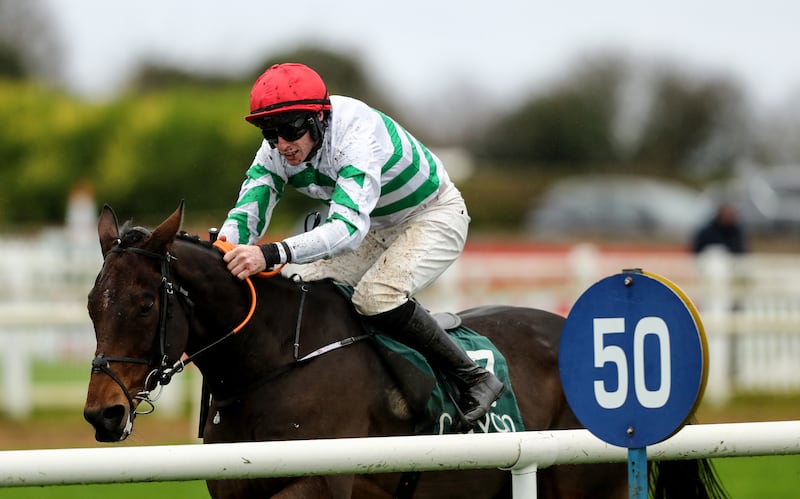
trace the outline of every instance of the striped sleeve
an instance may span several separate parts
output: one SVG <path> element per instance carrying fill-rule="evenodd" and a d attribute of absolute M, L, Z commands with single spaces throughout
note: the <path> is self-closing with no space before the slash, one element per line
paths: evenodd
<path fill-rule="evenodd" d="M 267 168 L 267 166 L 257 161 L 248 169 L 246 177 L 241 187 L 237 202 L 229 212 L 219 233 L 226 236 L 228 240 L 237 244 L 255 244 L 263 235 L 269 225 L 274 207 L 282 197 L 285 183 L 281 176 Z"/>

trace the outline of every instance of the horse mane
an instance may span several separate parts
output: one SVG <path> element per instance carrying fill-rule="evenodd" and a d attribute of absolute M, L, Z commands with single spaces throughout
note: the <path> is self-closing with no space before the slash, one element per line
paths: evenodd
<path fill-rule="evenodd" d="M 176 240 L 180 240 L 199 245 L 209 249 L 213 247 L 213 243 L 207 240 L 201 239 L 199 235 L 194 234 L 190 234 L 185 231 L 180 231 L 176 236 Z"/>
<path fill-rule="evenodd" d="M 126 222 L 120 229 L 119 246 L 121 248 L 131 247 L 142 241 L 151 234 L 150 230 L 140 226 L 131 226 L 130 222 Z"/>
<path fill-rule="evenodd" d="M 132 226 L 130 220 L 120 228 L 119 247 L 122 248 L 131 247 L 141 242 L 151 234 L 152 230 L 139 226 Z M 200 245 L 210 249 L 213 244 L 209 241 L 203 240 L 197 235 L 193 235 L 183 230 L 176 235 L 176 240 L 184 241 Z"/>

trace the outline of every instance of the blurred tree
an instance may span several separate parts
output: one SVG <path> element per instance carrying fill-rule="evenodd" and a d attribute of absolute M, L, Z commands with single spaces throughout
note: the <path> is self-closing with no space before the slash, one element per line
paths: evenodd
<path fill-rule="evenodd" d="M 564 77 L 542 94 L 536 95 L 485 127 L 470 148 L 479 159 L 491 161 L 499 167 L 518 167 L 536 164 L 538 168 L 554 171 L 611 170 L 636 170 L 672 176 L 679 175 L 703 176 L 724 174 L 738 161 L 754 154 L 755 128 L 746 95 L 736 82 L 726 77 L 693 77 L 669 65 L 660 65 L 651 77 L 631 82 L 643 68 L 614 54 L 585 56 Z"/>
<path fill-rule="evenodd" d="M 678 167 L 688 174 L 706 174 L 724 172 L 729 169 L 740 159 L 751 157 L 754 135 L 750 112 L 745 94 L 735 82 L 725 77 L 693 78 L 670 67 L 663 67 L 656 79 L 648 112 L 631 155 L 631 162 L 649 164 L 664 172 L 669 172 Z"/>
<path fill-rule="evenodd" d="M 254 152 L 258 133 L 249 129 L 238 106 L 247 100 L 241 96 L 246 90 L 243 84 L 211 89 L 189 85 L 145 94 L 130 94 L 110 105 L 105 114 L 109 119 L 104 142 L 96 150 L 91 177 L 99 201 L 111 204 L 121 213 L 134 214 L 145 224 L 156 223 L 173 209 L 182 198 L 187 202 L 189 223 L 219 224 L 233 199 Z"/>
<path fill-rule="evenodd" d="M 17 79 L 36 77 L 48 81 L 55 81 L 60 77 L 62 69 L 60 47 L 57 33 L 47 11 L 43 9 L 40 0 L 0 0 L 0 75 Z"/>
<path fill-rule="evenodd" d="M 498 115 L 499 104 L 488 98 L 486 92 L 469 75 L 451 84 L 436 94 L 404 106 L 402 120 L 405 125 L 428 146 L 443 145 L 465 147 L 469 138 L 481 136 L 487 127 L 488 122 Z M 435 79 L 437 75 L 425 76 Z"/>
<path fill-rule="evenodd" d="M 617 106 L 617 93 L 624 76 L 624 67 L 616 57 L 600 57 L 582 59 L 570 73 L 544 94 L 535 96 L 487 126 L 476 140 L 472 141 L 472 151 L 478 158 L 513 167 L 535 164 L 554 169 L 560 169 L 567 166 L 577 169 L 587 169 L 594 165 L 609 163 L 618 159 L 613 125 Z"/>
<path fill-rule="evenodd" d="M 127 84 L 128 91 L 132 93 L 145 92 L 152 92 L 182 86 L 192 86 L 208 88 L 213 88 L 240 82 L 238 78 L 220 74 L 201 73 L 196 71 L 190 71 L 159 61 L 149 60 L 141 63 Z"/>
<path fill-rule="evenodd" d="M 763 164 L 800 164 L 800 87 L 795 92 L 768 113 L 763 116 L 758 128 L 757 146 L 752 158 L 755 162 Z"/>
<path fill-rule="evenodd" d="M 5 40 L 0 39 L 0 77 L 15 79 L 22 79 L 27 75 L 21 52 L 13 45 Z"/>
<path fill-rule="evenodd" d="M 108 131 L 103 110 L 86 104 L 57 91 L 32 82 L 0 80 L 0 123 L 14 123 L 14 127 L 6 127 L 0 138 L 0 223 L 24 224 L 62 221 L 69 189 L 77 182 L 92 177 L 98 148 L 105 141 Z M 42 116 L 47 116 L 47 125 L 42 125 Z"/>

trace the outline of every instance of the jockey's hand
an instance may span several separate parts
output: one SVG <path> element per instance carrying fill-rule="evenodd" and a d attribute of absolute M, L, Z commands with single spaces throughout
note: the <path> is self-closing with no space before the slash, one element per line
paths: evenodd
<path fill-rule="evenodd" d="M 227 263 L 228 270 L 236 277 L 243 280 L 257 273 L 265 270 L 267 266 L 261 247 L 256 245 L 237 245 L 223 256 L 223 260 Z"/>

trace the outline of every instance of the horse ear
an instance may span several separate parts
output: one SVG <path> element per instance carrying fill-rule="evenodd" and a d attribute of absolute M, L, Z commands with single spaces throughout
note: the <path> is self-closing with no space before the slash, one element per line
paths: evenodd
<path fill-rule="evenodd" d="M 178 232 L 182 224 L 184 211 L 184 200 L 181 201 L 176 211 L 160 224 L 152 233 L 146 246 L 152 251 L 162 253 L 166 253 Z"/>
<path fill-rule="evenodd" d="M 109 205 L 105 204 L 98 221 L 98 232 L 103 258 L 119 241 L 119 230 L 117 218 L 113 210 Z"/>

